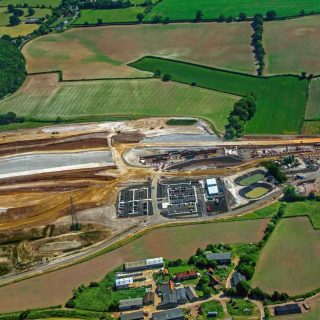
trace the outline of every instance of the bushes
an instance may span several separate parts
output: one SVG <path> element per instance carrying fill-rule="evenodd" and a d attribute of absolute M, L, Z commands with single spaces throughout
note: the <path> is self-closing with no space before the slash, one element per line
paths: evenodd
<path fill-rule="evenodd" d="M 264 167 L 268 170 L 268 174 L 273 176 L 278 183 L 282 183 L 288 180 L 286 176 L 282 171 L 278 165 L 271 161 L 267 161 L 263 163 Z"/>
<path fill-rule="evenodd" d="M 235 137 L 241 137 L 244 131 L 244 127 L 246 122 L 250 120 L 254 115 L 256 111 L 256 103 L 255 99 L 252 95 L 248 95 L 235 103 L 233 109 L 229 115 L 228 119 L 228 123 L 225 128 L 226 128 L 225 138 L 229 139 L 233 139 Z"/>
<path fill-rule="evenodd" d="M 23 56 L 19 50 L 10 42 L 2 39 L 0 39 L 0 75 L 1 73 L 0 82 L 0 99 L 8 94 L 13 92 L 18 89 L 25 79 L 26 75 L 25 68 L 25 60 Z"/>
<path fill-rule="evenodd" d="M 7 125 L 11 123 L 22 123 L 24 122 L 24 118 L 22 117 L 17 117 L 16 114 L 12 112 L 9 112 L 5 114 L 0 114 L 0 125 Z"/>

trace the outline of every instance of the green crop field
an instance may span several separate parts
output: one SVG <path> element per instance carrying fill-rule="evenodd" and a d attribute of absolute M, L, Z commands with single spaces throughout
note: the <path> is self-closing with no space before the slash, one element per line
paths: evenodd
<path fill-rule="evenodd" d="M 31 7 L 40 7 L 44 5 L 47 8 L 52 7 L 58 7 L 61 2 L 61 0 L 0 0 L 0 6 L 8 6 L 9 4 L 18 5 L 22 5 L 26 3 L 27 4 Z"/>
<path fill-rule="evenodd" d="M 264 47 L 266 51 L 266 55 L 265 59 L 266 65 L 265 72 L 269 74 L 286 74 L 291 73 L 300 74 L 303 72 L 311 73 L 315 75 L 320 73 L 320 59 L 318 53 L 320 49 L 319 39 L 320 31 L 320 25 L 319 16 L 315 15 L 302 18 L 268 22 L 264 24 L 264 30 L 263 37 Z"/>
<path fill-rule="evenodd" d="M 146 19 L 149 20 L 156 15 L 160 15 L 164 17 L 168 17 L 173 20 L 188 19 L 194 19 L 197 10 L 202 10 L 204 19 L 214 19 L 219 17 L 220 15 L 237 17 L 240 12 L 244 12 L 248 16 L 252 16 L 257 13 L 265 14 L 269 10 L 275 10 L 278 16 L 289 16 L 298 15 L 302 9 L 307 13 L 314 11 L 320 11 L 320 3 L 316 0 L 280 0 L 260 0 L 256 1 L 252 0 L 196 0 L 164 0 L 157 4 L 154 8 L 147 16 Z"/>
<path fill-rule="evenodd" d="M 223 131 L 229 113 L 238 97 L 231 95 L 188 86 L 172 82 L 166 83 L 156 79 L 140 80 L 111 80 L 68 82 L 57 83 L 52 80 L 57 74 L 33 76 L 28 78 L 24 86 L 15 94 L 0 102 L 0 113 L 11 111 L 24 116 L 42 119 L 54 119 L 58 116 L 67 119 L 81 117 L 112 115 L 126 115 L 136 117 L 151 116 L 198 116 L 209 119 L 219 131 Z M 49 82 L 48 77 L 51 77 Z"/>
<path fill-rule="evenodd" d="M 99 10 L 94 10 L 88 9 L 80 11 L 80 17 L 73 24 L 84 24 L 87 22 L 91 24 L 96 24 L 98 19 L 102 19 L 103 23 L 111 23 L 128 22 L 132 22 L 137 21 L 136 15 L 143 12 L 145 8 L 138 6 L 140 7 L 132 7 L 121 9 Z"/>
<path fill-rule="evenodd" d="M 308 119 L 320 119 L 320 78 L 314 78 L 310 83 L 309 89 L 309 93 L 306 110 L 305 118 Z"/>
<path fill-rule="evenodd" d="M 320 231 L 314 230 L 308 218 L 304 217 L 282 219 L 261 253 L 252 282 L 253 287 L 259 287 L 266 292 L 271 293 L 275 290 L 288 293 L 290 295 L 296 295 L 306 293 L 319 287 L 320 270 L 319 266 L 320 262 L 319 246 L 320 240 Z"/>
<path fill-rule="evenodd" d="M 286 207 L 285 213 L 285 217 L 303 216 L 307 216 L 309 217 L 314 228 L 319 229 L 320 229 L 320 202 L 314 201 L 308 201 L 304 202 L 300 202 L 288 203 Z"/>
<path fill-rule="evenodd" d="M 259 173 L 252 175 L 245 178 L 240 181 L 240 183 L 242 186 L 246 186 L 257 182 L 263 179 L 264 179 L 264 175 L 260 173 Z"/>
<path fill-rule="evenodd" d="M 175 61 L 151 57 L 144 57 L 130 65 L 139 69 L 153 72 L 158 69 L 163 73 L 171 74 L 173 80 L 189 84 L 195 82 L 198 86 L 206 88 L 238 95 L 244 95 L 248 93 L 254 93 L 257 98 L 257 111 L 254 117 L 246 126 L 246 133 L 255 134 L 292 134 L 300 131 L 304 115 L 308 86 L 308 81 L 292 76 L 287 76 L 263 78 L 256 77 L 243 74 L 238 74 Z"/>

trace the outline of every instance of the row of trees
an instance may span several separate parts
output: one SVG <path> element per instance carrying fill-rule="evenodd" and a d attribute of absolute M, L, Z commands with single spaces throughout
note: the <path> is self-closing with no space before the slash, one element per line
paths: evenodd
<path fill-rule="evenodd" d="M 116 9 L 127 8 L 135 5 L 128 0 L 115 0 L 117 1 L 109 0 L 98 0 L 94 2 L 87 2 L 89 1 L 81 2 L 79 4 L 79 8 L 82 9 Z"/>
<path fill-rule="evenodd" d="M 253 21 L 251 25 L 254 31 L 251 38 L 252 38 L 251 44 L 254 48 L 253 53 L 254 51 L 255 58 L 258 64 L 257 75 L 262 75 L 265 64 L 264 60 L 265 52 L 262 41 L 263 29 L 263 15 L 261 14 L 256 14 Z"/>
<path fill-rule="evenodd" d="M 17 115 L 16 114 L 12 112 L 9 112 L 5 114 L 0 114 L 0 125 L 6 125 L 12 123 L 20 123 L 24 122 L 25 119 L 22 117 L 17 117 Z"/>
<path fill-rule="evenodd" d="M 252 95 L 248 95 L 236 102 L 233 109 L 229 115 L 228 119 L 228 123 L 225 128 L 226 128 L 225 139 L 232 139 L 235 137 L 241 137 L 244 131 L 244 127 L 246 122 L 250 120 L 254 115 L 256 111 L 256 98 Z"/>
<path fill-rule="evenodd" d="M 0 93 L 0 99 L 10 93 L 14 92 L 22 84 L 25 79 L 26 75 L 25 66 L 25 60 L 20 50 L 9 41 L 4 40 L 0 39 Z"/>

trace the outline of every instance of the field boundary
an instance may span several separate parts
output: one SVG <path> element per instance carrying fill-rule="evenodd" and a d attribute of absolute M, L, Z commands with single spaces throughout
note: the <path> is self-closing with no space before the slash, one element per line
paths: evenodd
<path fill-rule="evenodd" d="M 230 22 L 226 21 L 228 17 L 225 17 L 225 21 L 222 21 L 218 18 L 213 18 L 203 19 L 200 21 L 195 21 L 195 19 L 170 19 L 169 23 L 159 22 L 154 22 L 150 20 L 143 20 L 142 22 L 136 21 L 110 22 L 103 22 L 100 24 L 83 24 L 85 23 L 80 24 L 72 23 L 71 28 L 87 27 L 110 26 L 115 25 L 113 26 L 120 25 L 138 25 L 142 24 L 149 25 L 163 24 L 194 23 L 232 23 L 251 22 L 254 20 L 253 16 L 245 19 L 241 20 L 236 19 Z M 297 19 L 309 16 L 313 16 L 320 15 L 320 11 L 316 11 L 312 13 L 307 13 L 303 15 L 298 14 L 289 16 L 280 17 L 276 17 L 272 20 L 269 20 L 264 17 L 264 22 L 281 21 Z M 114 10 L 112 9 L 99 9 L 102 10 Z M 83 10 L 90 10 L 88 9 L 80 9 Z M 151 12 L 148 14 L 152 14 L 152 10 Z"/>
<path fill-rule="evenodd" d="M 217 71 L 224 72 L 237 75 L 246 76 L 256 78 L 266 79 L 282 77 L 289 77 L 300 78 L 297 74 L 293 74 L 287 73 L 288 74 L 271 75 L 267 76 L 263 75 L 264 76 L 259 76 L 252 74 L 247 73 L 238 71 L 234 71 L 210 66 L 198 64 L 190 62 L 186 62 L 184 61 L 166 58 L 151 55 L 147 55 L 140 58 L 133 62 L 126 64 L 137 69 L 139 69 L 135 67 L 132 65 L 146 58 L 149 58 L 162 60 L 172 62 L 189 65 L 206 69 Z M 308 80 L 309 82 L 309 79 L 305 79 L 303 80 Z M 171 80 L 174 81 L 176 80 Z"/>

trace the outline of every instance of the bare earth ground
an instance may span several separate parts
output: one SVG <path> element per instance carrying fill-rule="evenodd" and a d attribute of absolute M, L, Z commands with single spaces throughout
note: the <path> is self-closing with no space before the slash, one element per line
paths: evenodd
<path fill-rule="evenodd" d="M 259 259 L 256 271 L 252 281 L 253 287 L 259 287 L 266 292 L 271 293 L 275 290 L 293 295 L 305 293 L 320 287 L 320 231 L 314 230 L 308 218 L 304 217 L 299 218 L 293 218 L 283 219 L 279 224 L 266 245 Z"/>
<path fill-rule="evenodd" d="M 292 73 L 296 73 L 300 74 L 303 70 L 308 73 L 319 74 L 320 72 L 320 62 L 319 55 L 320 45 L 319 41 L 320 31 L 320 23 L 319 16 L 310 16 L 308 17 L 278 21 L 268 22 L 264 24 L 264 28 L 263 39 L 266 52 L 267 69 L 267 73 L 271 74 Z"/>
<path fill-rule="evenodd" d="M 99 280 L 108 272 L 117 266 L 125 262 L 143 258 L 163 255 L 165 257 L 171 258 L 186 257 L 192 255 L 199 246 L 213 242 L 238 242 L 259 241 L 262 237 L 264 228 L 265 228 L 269 220 L 253 220 L 248 223 L 247 221 L 239 222 L 225 222 L 184 227 L 172 227 L 153 231 L 142 238 L 136 240 L 131 243 L 113 251 L 86 262 L 53 272 L 6 286 L 0 288 L 0 310 L 3 312 L 14 310 L 31 309 L 37 307 L 43 307 L 63 303 L 72 296 L 72 289 L 82 284 L 87 284 L 91 281 L 95 281 Z M 187 246 L 186 243 L 192 234 L 193 239 Z M 164 244 L 160 250 L 159 242 Z M 202 232 L 207 232 L 204 238 Z M 205 229 L 200 232 L 201 228 Z"/>
<path fill-rule="evenodd" d="M 252 31 L 249 23 L 233 23 L 229 24 L 207 23 L 196 24 L 184 23 L 186 24 L 122 26 L 115 26 L 88 28 L 75 28 L 60 34 L 53 34 L 35 39 L 24 46 L 23 51 L 27 61 L 27 72 L 38 72 L 56 70 L 63 70 L 65 79 L 100 78 L 108 77 L 113 78 L 144 76 L 148 76 L 148 73 L 139 71 L 125 65 L 126 63 L 134 61 L 145 55 L 154 55 L 169 58 L 188 61 L 200 64 L 254 73 L 253 60 L 249 41 Z"/>

